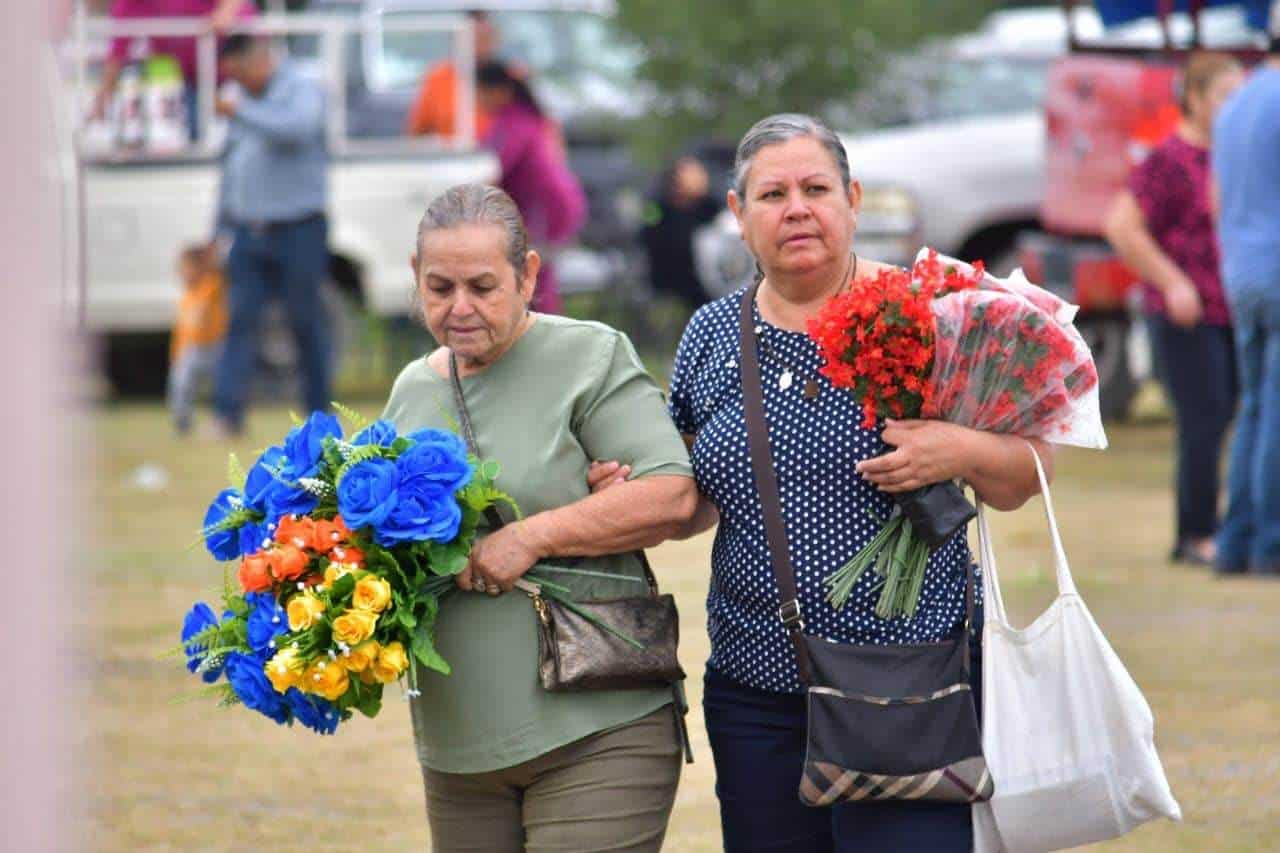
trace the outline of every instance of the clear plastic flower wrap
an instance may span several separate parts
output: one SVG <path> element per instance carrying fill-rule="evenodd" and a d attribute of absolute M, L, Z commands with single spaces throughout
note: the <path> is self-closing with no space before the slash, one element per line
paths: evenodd
<path fill-rule="evenodd" d="M 1052 318 L 1060 325 L 1072 324 L 1079 308 L 1045 289 L 1030 282 L 1021 268 L 1017 268 L 1007 278 L 1001 279 L 982 268 L 982 276 L 977 282 L 978 289 L 1005 293 L 1021 297 Z M 916 263 L 938 263 L 966 278 L 972 276 L 979 268 L 954 258 L 939 254 L 925 246 L 917 254 Z"/>
<path fill-rule="evenodd" d="M 1105 449 L 1107 442 L 1100 415 L 1097 373 L 1088 347 L 1072 324 L 1061 324 L 1037 306 L 1037 302 L 1002 288 L 957 291 L 935 298 L 931 304 L 936 326 L 934 360 L 922 417 L 940 419 L 976 429 L 1095 449 Z"/>

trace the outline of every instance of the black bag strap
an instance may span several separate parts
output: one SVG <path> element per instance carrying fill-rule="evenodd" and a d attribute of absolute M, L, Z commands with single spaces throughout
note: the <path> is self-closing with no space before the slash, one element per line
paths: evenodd
<path fill-rule="evenodd" d="M 759 286 L 757 281 L 744 293 L 740 314 L 741 380 L 750 459 L 761 504 L 767 542 L 771 557 L 771 563 L 780 593 L 779 617 L 794 648 L 801 681 L 806 685 L 810 684 L 812 671 L 803 637 L 803 621 L 778 491 L 776 471 L 773 465 L 764 405 L 753 309 Z M 973 620 L 975 601 L 974 571 L 970 566 L 965 573 L 965 617 L 963 643 L 964 672 L 967 678 L 970 671 L 970 658 L 968 636 Z"/>
<path fill-rule="evenodd" d="M 776 470 L 773 464 L 765 415 L 762 384 L 752 308 L 760 285 L 757 281 L 743 295 L 740 314 L 741 380 L 750 459 L 761 504 L 764 526 L 773 570 L 780 593 L 779 617 L 795 651 L 800 678 L 806 686 L 811 682 L 811 667 L 803 636 L 803 620 L 781 507 L 777 483 Z"/>
<path fill-rule="evenodd" d="M 461 384 L 458 373 L 456 355 L 451 351 L 449 355 L 449 376 L 452 393 L 462 429 L 464 438 L 471 453 L 479 459 L 481 455 L 475 436 L 474 429 Z M 639 557 L 651 596 L 656 597 L 660 594 L 657 580 L 643 549 L 637 549 L 636 553 Z M 483 511 L 491 529 L 495 530 L 505 525 L 506 521 L 496 507 L 492 504 Z"/>

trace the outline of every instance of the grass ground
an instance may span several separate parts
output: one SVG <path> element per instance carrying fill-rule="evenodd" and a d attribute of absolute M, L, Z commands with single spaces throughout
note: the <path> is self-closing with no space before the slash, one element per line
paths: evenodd
<path fill-rule="evenodd" d="M 405 704 L 391 700 L 378 720 L 357 720 L 335 737 L 323 739 L 277 726 L 257 715 L 219 710 L 210 703 L 173 703 L 196 683 L 175 660 L 158 657 L 174 641 L 182 612 L 217 589 L 221 573 L 201 549 L 189 549 L 206 502 L 225 482 L 227 449 L 248 459 L 289 425 L 283 409 L 255 412 L 247 438 L 232 447 L 174 440 L 159 406 L 105 407 L 92 416 L 97 461 L 88 508 L 94 544 L 83 562 L 82 582 L 92 584 L 98 604 L 85 631 L 78 666 L 91 701 L 79 733 L 95 846 L 109 851 L 218 849 L 397 850 L 428 848 L 420 782 Z M 1214 580 L 1201 570 L 1170 566 L 1163 561 L 1170 537 L 1170 432 L 1167 425 L 1149 424 L 1112 429 L 1113 447 L 1105 453 L 1066 451 L 1059 456 L 1055 499 L 1068 553 L 1083 596 L 1155 709 L 1160 752 L 1186 820 L 1147 826 L 1104 849 L 1120 851 L 1252 851 L 1280 849 L 1280 583 Z M 663 546 L 652 553 L 656 572 L 681 603 L 684 665 L 689 672 L 696 765 L 686 769 L 665 848 L 672 851 L 711 851 L 720 849 L 712 767 L 700 712 L 700 678 L 707 651 L 703 611 L 710 538 Z M 1017 620 L 1028 621 L 1054 594 L 1043 517 L 1035 502 L 1019 512 L 996 517 L 996 542 L 1008 601 Z"/>

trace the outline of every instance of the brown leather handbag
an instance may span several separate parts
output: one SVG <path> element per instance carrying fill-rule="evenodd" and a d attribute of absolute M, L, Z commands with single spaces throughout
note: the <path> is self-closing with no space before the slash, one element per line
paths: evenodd
<path fill-rule="evenodd" d="M 539 619 L 539 676 L 542 687 L 549 691 L 604 690 L 659 686 L 682 680 L 686 677 L 677 659 L 678 635 L 678 615 L 673 595 L 660 593 L 646 557 L 640 552 L 649 589 L 649 595 L 577 602 L 571 607 L 559 601 L 533 593 L 533 603 Z M 638 648 L 584 616 L 582 611 L 622 635 L 637 641 L 643 648 Z"/>
<path fill-rule="evenodd" d="M 681 682 L 687 677 L 678 661 L 679 617 L 673 595 L 661 593 L 644 551 L 637 551 L 644 571 L 648 595 L 566 602 L 541 595 L 537 583 L 521 584 L 529 593 L 538 617 L 539 681 L 544 690 L 556 692 L 672 687 L 676 724 L 687 762 L 692 763 L 693 757 L 684 717 L 688 709 Z M 466 442 L 472 454 L 481 457 L 457 372 L 456 360 L 451 353 L 449 368 L 451 387 Z M 493 505 L 485 511 L 491 530 L 505 525 L 505 520 Z M 633 638 L 643 648 L 638 648 L 621 637 Z"/>

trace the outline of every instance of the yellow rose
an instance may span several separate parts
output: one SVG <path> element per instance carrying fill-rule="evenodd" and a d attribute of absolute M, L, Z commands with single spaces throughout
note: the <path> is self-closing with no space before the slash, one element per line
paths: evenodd
<path fill-rule="evenodd" d="M 368 575 L 358 580 L 355 586 L 352 601 L 353 606 L 358 609 L 380 613 L 387 607 L 391 600 L 391 587 L 387 581 L 374 575 Z"/>
<path fill-rule="evenodd" d="M 306 670 L 301 688 L 308 692 L 319 695 L 330 701 L 335 701 L 348 691 L 349 685 L 349 677 L 346 669 L 326 657 L 322 657 L 313 662 Z"/>
<path fill-rule="evenodd" d="M 338 659 L 349 672 L 363 673 L 377 659 L 381 648 L 377 641 L 369 640 L 340 655 Z"/>
<path fill-rule="evenodd" d="M 299 659 L 296 649 L 287 648 L 278 652 L 267 664 L 265 670 L 268 678 L 277 692 L 284 693 L 291 687 L 297 687 L 301 685 L 304 667 L 304 663 Z"/>
<path fill-rule="evenodd" d="M 335 641 L 341 642 L 353 648 L 372 636 L 377 623 L 377 614 L 362 610 L 348 610 L 333 621 L 333 637 Z"/>
<path fill-rule="evenodd" d="M 324 612 L 325 604 L 309 591 L 301 595 L 294 596 L 287 605 L 287 613 L 290 630 L 295 632 L 308 629 L 313 626 Z"/>
<path fill-rule="evenodd" d="M 392 642 L 381 649 L 377 660 L 373 665 L 373 672 L 378 681 L 382 683 L 389 683 L 396 680 L 409 666 L 409 661 L 405 650 L 402 644 L 398 642 Z"/>
<path fill-rule="evenodd" d="M 373 685 L 379 683 L 373 671 L 373 667 L 372 665 L 357 673 L 356 674 L 358 679 L 365 685 Z"/>
<path fill-rule="evenodd" d="M 347 564 L 331 562 L 324 572 L 324 579 L 321 585 L 326 590 L 330 588 L 340 578 L 354 571 L 356 567 L 352 564 Z"/>

